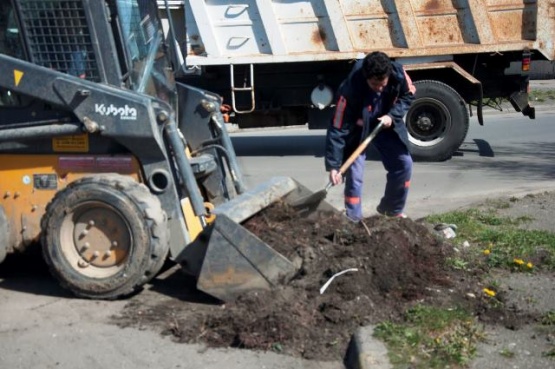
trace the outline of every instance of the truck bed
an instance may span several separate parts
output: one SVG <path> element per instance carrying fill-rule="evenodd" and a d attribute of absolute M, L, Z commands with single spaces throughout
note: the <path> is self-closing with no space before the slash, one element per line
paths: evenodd
<path fill-rule="evenodd" d="M 172 18 L 178 31 L 178 39 L 187 55 L 188 66 L 336 60 L 355 59 L 372 50 L 380 50 L 395 58 L 428 57 L 468 53 L 499 52 L 528 48 L 539 52 L 546 60 L 553 60 L 555 55 L 553 36 L 555 32 L 555 0 L 326 0 L 237 0 L 186 0 L 169 2 L 172 8 Z M 164 1 L 158 1 L 161 7 Z"/>

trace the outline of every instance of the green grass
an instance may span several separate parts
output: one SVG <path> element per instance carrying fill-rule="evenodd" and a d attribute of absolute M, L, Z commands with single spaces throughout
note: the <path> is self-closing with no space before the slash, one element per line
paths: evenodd
<path fill-rule="evenodd" d="M 531 219 L 525 217 L 513 218 L 499 216 L 496 211 L 503 208 L 503 204 L 495 204 L 487 209 L 483 210 L 473 208 L 462 211 L 456 211 L 427 217 L 426 221 L 432 224 L 445 223 L 457 225 L 457 236 L 453 242 L 457 245 L 467 241 L 472 246 L 467 254 L 459 256 L 454 268 L 470 265 L 482 261 L 491 267 L 507 268 L 513 270 L 531 271 L 538 267 L 548 270 L 555 270 L 555 234 L 546 231 L 522 229 L 518 227 Z"/>
<path fill-rule="evenodd" d="M 508 348 L 504 348 L 498 353 L 502 356 L 508 358 L 513 358 L 515 355 L 515 353 Z"/>
<path fill-rule="evenodd" d="M 545 313 L 541 320 L 541 324 L 551 326 L 555 326 L 555 310 L 548 311 L 550 312 Z"/>
<path fill-rule="evenodd" d="M 537 328 L 538 332 L 547 337 L 551 337 L 555 336 L 555 310 L 552 310 L 545 313 L 542 317 L 540 321 L 541 327 Z M 550 348 L 543 352 L 542 351 L 542 356 L 551 358 L 555 360 L 555 343 L 553 340 L 549 340 Z"/>
<path fill-rule="evenodd" d="M 542 89 L 538 89 L 536 90 L 532 90 L 530 93 L 530 99 L 533 103 L 535 101 L 542 102 L 553 102 L 555 99 L 555 90 L 549 89 L 546 90 Z"/>
<path fill-rule="evenodd" d="M 499 211 L 511 207 L 516 198 L 508 201 L 493 201 L 486 203 L 484 207 L 451 212 L 427 217 L 426 221 L 432 225 L 440 223 L 455 224 L 457 228 L 455 238 L 450 240 L 459 251 L 447 258 L 446 263 L 453 269 L 465 273 L 478 266 L 484 266 L 529 272 L 539 269 L 555 271 L 555 234 L 549 232 L 523 229 L 521 226 L 532 219 L 526 217 L 512 218 L 499 215 Z M 374 335 L 384 341 L 388 349 L 390 361 L 395 369 L 408 368 L 463 368 L 475 356 L 477 343 L 484 338 L 484 334 L 470 313 L 460 309 L 441 309 L 422 305 L 418 305 L 406 312 L 404 322 L 398 323 L 388 321 L 377 324 Z M 555 329 L 555 309 L 545 314 L 542 318 L 542 327 L 546 329 Z M 500 282 L 492 278 L 484 284 L 488 289 L 499 290 Z M 493 296 L 487 300 L 492 308 L 500 307 L 504 302 Z M 507 348 L 501 348 L 499 355 L 508 358 L 514 357 L 514 352 Z M 545 356 L 555 356 L 555 348 L 544 353 Z M 462 247 L 467 240 L 471 247 Z M 532 263 L 532 268 L 528 267 L 527 263 Z"/>
<path fill-rule="evenodd" d="M 391 363 L 396 368 L 406 368 L 408 364 L 413 368 L 427 368 L 431 369 L 462 366 L 475 356 L 477 342 L 483 338 L 483 333 L 469 313 L 460 309 L 442 309 L 421 305 L 416 306 L 405 313 L 405 323 L 399 324 L 388 322 L 381 323 L 375 327 L 374 335 L 384 341 L 387 346 Z"/>

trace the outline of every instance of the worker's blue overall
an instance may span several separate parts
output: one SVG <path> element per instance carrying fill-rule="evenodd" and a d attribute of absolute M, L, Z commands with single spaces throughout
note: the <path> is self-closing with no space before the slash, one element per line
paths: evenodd
<path fill-rule="evenodd" d="M 412 170 L 412 160 L 407 148 L 392 128 L 384 129 L 373 139 L 372 143 L 379 153 L 387 173 L 387 178 L 385 192 L 378 206 L 381 213 L 394 215 L 402 213 L 406 203 Z M 366 153 L 362 153 L 345 173 L 345 187 L 344 191 L 346 215 L 351 219 L 357 221 L 362 219 L 362 205 L 361 200 Z M 368 96 L 362 116 L 363 126 L 362 140 L 368 135 L 377 123 L 377 118 L 383 115 L 382 100 L 379 93 L 371 91 Z"/>
<path fill-rule="evenodd" d="M 402 213 L 406 203 L 412 172 L 412 159 L 408 149 L 408 135 L 402 119 L 405 112 L 401 113 L 393 110 L 393 106 L 398 100 L 399 93 L 392 90 L 389 85 L 381 94 L 373 91 L 363 85 L 353 86 L 355 79 L 351 78 L 350 83 L 344 83 L 336 108 L 335 116 L 327 136 L 326 159 L 326 170 L 335 169 L 355 150 L 359 143 L 366 138 L 378 123 L 377 118 L 390 113 L 394 119 L 394 123 L 390 128 L 385 128 L 373 139 L 372 144 L 380 154 L 384 167 L 387 172 L 385 192 L 377 208 L 380 213 L 394 216 Z M 366 154 L 362 153 L 345 173 L 345 187 L 344 191 L 346 215 L 352 220 L 357 221 L 363 219 L 361 198 Z M 404 81 L 405 76 L 400 76 L 393 74 L 390 78 L 394 84 L 396 80 Z M 409 81 L 403 84 L 401 89 L 410 89 L 413 84 Z M 397 74 L 404 73 L 400 66 L 393 69 Z M 408 109 L 412 96 L 406 102 L 402 109 Z M 354 104 L 355 98 L 363 97 Z M 350 106 L 347 99 L 351 101 Z"/>
<path fill-rule="evenodd" d="M 373 144 L 380 154 L 382 158 L 382 162 L 387 172 L 385 192 L 378 206 L 379 211 L 383 214 L 396 215 L 402 213 L 406 203 L 412 171 L 412 160 L 405 145 L 399 139 L 394 131 L 390 129 L 385 129 L 373 139 Z M 346 173 L 344 194 L 346 215 L 351 219 L 357 221 L 362 219 L 362 209 L 361 198 L 363 182 L 363 177 L 366 154 L 362 153 L 355 161 Z"/>

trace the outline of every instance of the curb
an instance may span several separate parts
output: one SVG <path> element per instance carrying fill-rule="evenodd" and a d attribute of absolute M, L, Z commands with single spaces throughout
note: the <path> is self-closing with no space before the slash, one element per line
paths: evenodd
<path fill-rule="evenodd" d="M 389 361 L 388 352 L 384 344 L 380 341 L 373 338 L 374 326 L 371 325 L 358 328 L 352 336 L 348 346 L 347 352 L 345 358 L 345 365 L 347 369 L 392 369 L 393 367 Z"/>
<path fill-rule="evenodd" d="M 519 112 L 515 111 L 513 107 L 509 105 L 501 106 L 502 110 L 499 110 L 487 107 L 484 107 L 483 113 L 484 115 L 503 114 L 517 114 L 521 117 L 525 117 Z M 555 104 L 553 103 L 538 102 L 530 101 L 530 105 L 535 108 L 536 112 L 547 112 L 555 110 Z M 477 114 L 474 108 L 472 112 L 471 118 Z"/>

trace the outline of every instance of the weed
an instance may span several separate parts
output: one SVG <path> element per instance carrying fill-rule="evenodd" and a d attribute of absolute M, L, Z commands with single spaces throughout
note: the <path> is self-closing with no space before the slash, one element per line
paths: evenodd
<path fill-rule="evenodd" d="M 446 259 L 446 261 L 447 265 L 451 266 L 453 269 L 467 271 L 468 269 L 469 262 L 461 258 L 455 257 L 450 257 Z"/>
<path fill-rule="evenodd" d="M 532 220 L 528 217 L 509 218 L 497 215 L 495 209 L 481 210 L 473 208 L 462 211 L 457 211 L 428 217 L 427 221 L 432 224 L 443 223 L 454 224 L 458 225 L 457 232 L 458 239 L 465 240 L 479 247 L 473 248 L 475 254 L 467 255 L 465 261 L 470 264 L 482 259 L 489 267 L 501 267 L 516 271 L 524 271 L 529 272 L 533 271 L 537 262 L 531 262 L 541 250 L 542 254 L 541 261 L 541 267 L 551 270 L 555 270 L 555 234 L 546 231 L 536 230 L 527 230 L 519 228 L 519 225 Z M 455 267 L 469 267 L 462 261 L 457 261 L 455 265 L 451 260 L 451 265 Z M 483 250 L 488 250 L 485 254 Z"/>
<path fill-rule="evenodd" d="M 390 322 L 384 322 L 378 325 L 375 330 L 375 336 L 383 340 L 388 347 L 392 364 L 398 366 L 405 366 L 410 363 L 429 368 L 443 368 L 453 365 L 463 365 L 476 355 L 476 343 L 484 337 L 482 331 L 476 324 L 471 315 L 461 309 L 441 309 L 422 305 L 418 305 L 406 311 L 404 324 L 397 324 Z"/>
<path fill-rule="evenodd" d="M 537 89 L 539 90 L 535 90 L 531 91 L 530 96 L 531 100 L 534 101 L 543 102 L 555 100 L 555 91 L 553 90 L 543 90 Z"/>
<path fill-rule="evenodd" d="M 494 290 L 498 290 L 499 289 L 501 284 L 500 283 L 499 281 L 495 279 L 492 279 L 487 283 L 490 288 Z"/>
<path fill-rule="evenodd" d="M 498 353 L 502 356 L 508 358 L 513 358 L 515 355 L 515 353 L 509 349 L 508 348 L 504 348 Z"/>
<path fill-rule="evenodd" d="M 555 310 L 552 310 L 546 313 L 545 313 L 541 320 L 541 324 L 543 325 L 547 325 L 551 326 L 555 325 Z"/>
<path fill-rule="evenodd" d="M 536 304 L 538 303 L 538 299 L 531 296 L 527 296 L 525 299 L 525 302 L 529 304 Z"/>

